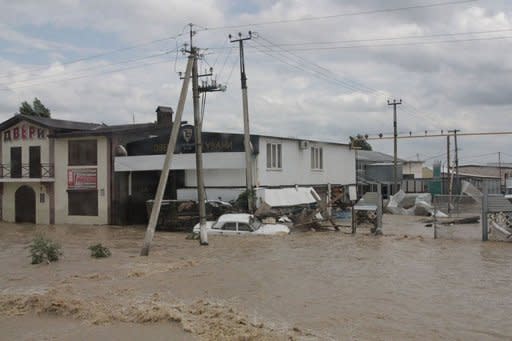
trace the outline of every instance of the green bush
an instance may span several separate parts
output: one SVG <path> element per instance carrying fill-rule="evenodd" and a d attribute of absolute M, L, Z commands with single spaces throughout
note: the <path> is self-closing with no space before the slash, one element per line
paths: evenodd
<path fill-rule="evenodd" d="M 57 261 L 62 254 L 60 245 L 58 243 L 46 238 L 42 236 L 37 236 L 32 242 L 30 246 L 30 252 L 32 260 L 32 264 L 39 264 L 45 261 L 49 263 Z"/>
<path fill-rule="evenodd" d="M 111 256 L 111 251 L 100 243 L 98 244 L 92 245 L 87 249 L 91 250 L 91 257 L 99 258 L 103 258 Z"/>

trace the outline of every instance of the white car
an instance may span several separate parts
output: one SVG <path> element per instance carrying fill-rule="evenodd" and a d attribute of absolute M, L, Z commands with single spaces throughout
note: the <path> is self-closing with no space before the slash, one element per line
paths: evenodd
<path fill-rule="evenodd" d="M 237 235 L 264 235 L 285 234 L 289 234 L 290 232 L 289 228 L 285 225 L 279 224 L 264 224 L 257 218 L 250 214 L 225 214 L 220 216 L 217 221 L 206 221 L 207 234 Z M 195 233 L 200 233 L 200 227 L 199 223 L 194 226 L 193 231 Z"/>

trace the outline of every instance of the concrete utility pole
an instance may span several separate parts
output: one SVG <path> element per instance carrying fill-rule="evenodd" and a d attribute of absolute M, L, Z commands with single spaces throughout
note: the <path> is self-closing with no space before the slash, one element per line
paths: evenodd
<path fill-rule="evenodd" d="M 196 33 L 193 29 L 193 24 L 189 24 L 190 28 L 190 54 L 193 58 L 192 77 L 193 102 L 194 120 L 195 153 L 196 157 L 196 173 L 197 191 L 199 211 L 200 237 L 200 245 L 208 245 L 206 226 L 206 216 L 205 197 L 203 171 L 202 154 L 202 121 L 200 116 L 199 97 L 199 84 L 198 80 L 199 76 L 198 71 L 198 50 L 193 45 L 193 37 Z"/>
<path fill-rule="evenodd" d="M 393 117 L 394 139 L 394 175 L 393 173 L 394 181 L 394 187 L 393 194 L 395 194 L 398 190 L 398 172 L 397 151 L 397 139 L 398 135 L 397 128 L 397 105 L 401 105 L 402 104 L 402 100 L 396 101 L 396 99 L 392 102 L 388 100 L 388 105 L 392 105 L 394 110 L 393 113 Z"/>
<path fill-rule="evenodd" d="M 499 185 L 500 194 L 502 191 L 502 175 L 501 158 L 501 152 L 498 152 L 498 161 L 499 177 L 499 181 L 500 187 Z"/>
<path fill-rule="evenodd" d="M 448 134 L 447 139 L 447 182 L 449 198 L 448 208 L 448 212 L 446 213 L 450 214 L 451 206 L 452 189 L 451 178 L 451 173 L 450 162 L 451 164 L 450 155 L 450 137 Z"/>
<path fill-rule="evenodd" d="M 142 256 L 148 256 L 150 247 L 154 236 L 156 226 L 161 208 L 161 204 L 167 183 L 170 167 L 176 144 L 185 103 L 188 91 L 189 83 L 194 59 L 191 54 L 188 58 L 187 66 L 184 77 L 178 105 L 174 122 L 171 129 L 171 133 L 168 144 L 162 171 L 160 175 L 159 182 L 150 217 L 145 236 L 143 247 L 140 254 Z"/>
<path fill-rule="evenodd" d="M 192 79 L 193 99 L 195 138 L 196 168 L 196 175 L 198 199 L 199 211 L 200 237 L 200 245 L 208 245 L 206 225 L 206 217 L 205 194 L 203 170 L 202 149 L 202 129 L 203 117 L 201 113 L 199 101 L 201 93 L 220 91 L 225 91 L 227 87 L 217 84 L 215 80 L 211 84 L 208 82 L 203 82 L 202 86 L 199 86 L 199 77 L 211 77 L 213 69 L 210 67 L 210 73 L 200 74 L 198 72 L 198 64 L 197 62 L 199 57 L 198 48 L 193 46 L 193 37 L 195 34 L 192 23 L 190 26 L 190 49 L 189 53 L 193 56 Z M 203 102 L 203 110 L 204 108 L 204 100 Z"/>
<path fill-rule="evenodd" d="M 245 71 L 244 46 L 242 42 L 252 39 L 252 33 L 250 30 L 247 37 L 242 37 L 242 33 L 238 33 L 239 39 L 231 39 L 232 35 L 228 35 L 231 43 L 239 42 L 240 64 L 241 83 L 243 106 L 244 136 L 244 143 L 246 167 L 246 186 L 248 202 L 248 211 L 253 212 L 254 208 L 254 204 L 252 195 L 253 189 L 252 162 L 252 150 L 250 140 L 249 117 L 247 85 L 247 79 Z"/>
<path fill-rule="evenodd" d="M 450 156 L 450 136 L 447 136 L 447 174 L 448 180 L 450 177 L 450 161 L 451 163 Z"/>
<path fill-rule="evenodd" d="M 448 130 L 449 133 L 453 133 L 454 138 L 455 154 L 455 177 L 456 181 L 455 182 L 457 191 L 460 191 L 459 174 L 459 164 L 458 153 L 458 149 L 457 132 L 461 131 L 457 129 L 453 129 L 455 130 Z"/>

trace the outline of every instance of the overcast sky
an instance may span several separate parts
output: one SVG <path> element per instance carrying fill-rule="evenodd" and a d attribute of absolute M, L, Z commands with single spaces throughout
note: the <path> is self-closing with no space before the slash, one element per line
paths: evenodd
<path fill-rule="evenodd" d="M 419 133 L 438 133 L 442 130 L 459 129 L 463 132 L 512 131 L 511 116 L 512 98 L 511 75 L 512 2 L 505 0 L 456 1 L 432 0 L 357 0 L 278 1 L 270 0 L 200 0 L 190 1 L 168 0 L 128 0 L 118 1 L 96 0 L 0 0 L 0 120 L 5 120 L 17 111 L 20 103 L 38 96 L 56 118 L 116 124 L 153 121 L 157 105 L 177 106 L 180 83 L 178 71 L 184 71 L 185 56 L 175 50 L 188 41 L 188 22 L 196 25 L 195 44 L 203 49 L 202 69 L 213 66 L 217 81 L 227 85 L 227 92 L 208 94 L 204 130 L 242 132 L 242 122 L 238 49 L 228 41 L 227 34 L 255 32 L 253 39 L 246 42 L 246 68 L 248 79 L 251 132 L 263 134 L 346 142 L 351 134 L 392 134 L 392 108 L 387 105 L 387 99 L 402 99 L 404 104 L 398 108 L 398 125 L 400 134 Z M 500 150 L 504 161 L 512 161 L 512 134 L 495 137 L 460 138 L 461 164 L 495 162 Z M 445 158 L 446 138 L 399 140 L 399 157 L 431 161 Z M 375 150 L 392 153 L 392 141 L 371 141 Z M 192 122 L 191 97 L 189 97 L 184 119 Z"/>

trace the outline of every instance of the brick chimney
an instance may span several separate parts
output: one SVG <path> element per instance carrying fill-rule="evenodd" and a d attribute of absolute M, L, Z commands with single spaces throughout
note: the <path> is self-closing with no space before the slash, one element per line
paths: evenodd
<path fill-rule="evenodd" d="M 172 120 L 173 110 L 171 107 L 163 106 L 158 106 L 156 110 L 157 116 L 157 126 L 168 126 L 172 124 Z"/>

